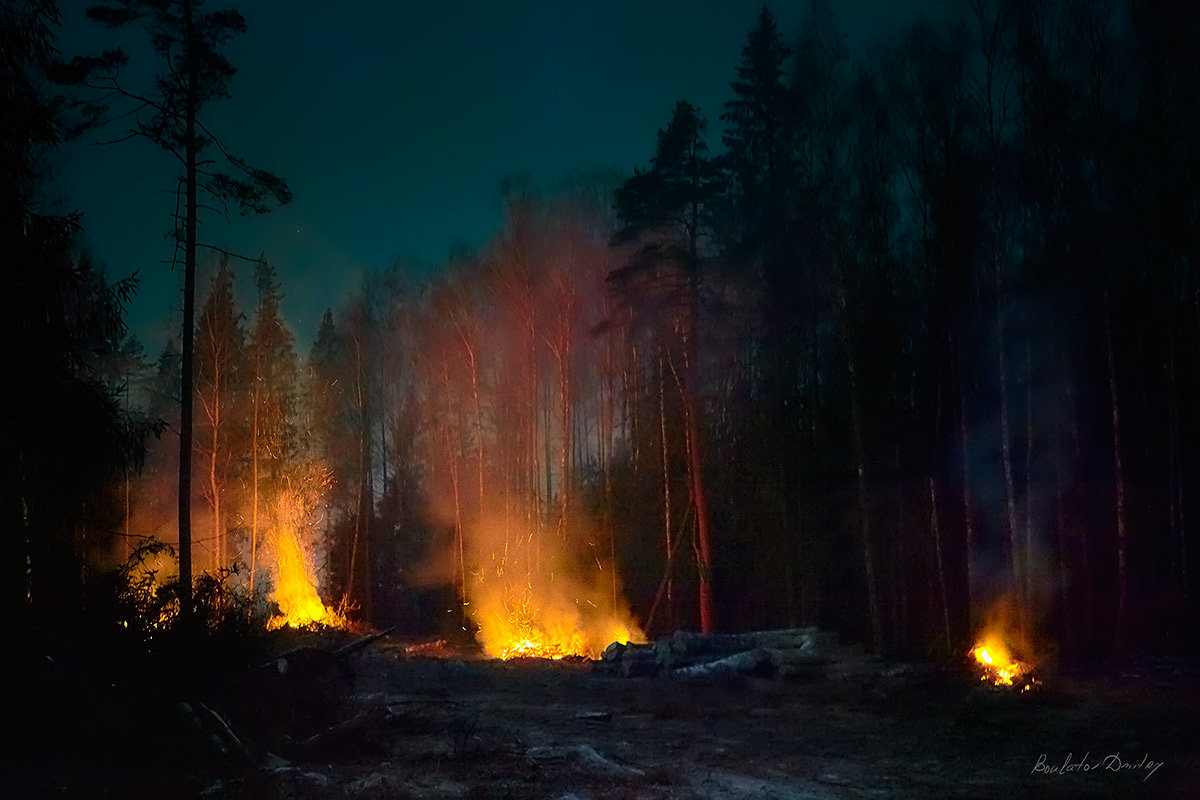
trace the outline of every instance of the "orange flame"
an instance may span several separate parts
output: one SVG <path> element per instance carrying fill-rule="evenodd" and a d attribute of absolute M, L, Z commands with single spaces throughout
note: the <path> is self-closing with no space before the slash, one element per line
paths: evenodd
<path fill-rule="evenodd" d="M 486 654 L 495 658 L 537 657 L 558 660 L 568 657 L 598 658 L 605 648 L 615 640 L 624 643 L 645 641 L 645 635 L 631 619 L 623 619 L 621 614 L 601 611 L 597 605 L 587 600 L 551 597 L 539 603 L 533 586 L 527 585 L 519 591 L 510 586 L 504 593 L 474 592 L 476 606 L 474 615 L 479 628 L 477 636 Z"/>
<path fill-rule="evenodd" d="M 1014 686 L 1014 682 L 1022 680 L 1032 672 L 1032 665 L 1017 659 L 1012 655 L 1001 634 L 989 631 L 978 644 L 970 651 L 980 672 L 980 680 L 996 686 Z M 1021 692 L 1026 691 L 1038 682 L 1035 677 L 1021 684 Z"/>
<path fill-rule="evenodd" d="M 272 567 L 274 586 L 271 598 L 279 607 L 280 615 L 273 617 L 267 625 L 271 630 L 286 626 L 297 628 L 319 625 L 334 627 L 346 627 L 347 623 L 343 616 L 325 606 L 318 593 L 317 582 L 311 559 L 302 542 L 301 536 L 303 511 L 297 498 L 282 497 L 277 504 L 273 546 L 274 563 Z"/>

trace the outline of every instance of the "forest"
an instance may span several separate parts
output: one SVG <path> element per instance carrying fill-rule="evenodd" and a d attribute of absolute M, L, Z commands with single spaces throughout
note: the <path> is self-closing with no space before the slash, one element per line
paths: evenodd
<path fill-rule="evenodd" d="M 52 2 L 3 4 L 2 242 L 9 281 L 3 325 L 11 361 L 1 489 L 3 618 L 27 625 L 72 627 L 151 606 L 164 619 L 213 618 L 205 602 L 289 616 L 320 593 L 309 622 L 342 621 L 424 635 L 465 629 L 493 653 L 530 636 L 570 652 L 599 653 L 611 640 L 683 630 L 738 631 L 814 625 L 893 657 L 948 659 L 967 653 L 985 620 L 1002 614 L 1036 652 L 1067 660 L 1195 651 L 1200 451 L 1200 10 L 1194 4 L 1140 0 L 972 0 L 853 53 L 831 3 L 813 2 L 799 30 L 782 30 L 769 8 L 747 9 L 746 34 L 723 107 L 701 109 L 682 98 L 646 136 L 647 161 L 620 175 L 566 176 L 557 188 L 505 180 L 503 225 L 482 248 L 457 252 L 430 275 L 383 263 L 364 273 L 353 295 L 333 298 L 312 342 L 299 341 L 280 306 L 289 289 L 270 253 L 248 260 L 219 246 L 221 206 L 262 213 L 291 197 L 285 179 L 241 161 L 202 123 L 208 101 L 236 94 L 222 46 L 246 26 L 236 11 L 211 11 L 200 2 L 110 1 L 88 14 L 109 28 L 145 23 L 160 76 L 147 97 L 119 84 L 123 53 L 69 59 L 54 47 L 61 16 Z M 183 330 L 156 354 L 128 331 L 123 312 L 138 283 L 120 264 L 98 265 L 83 246 L 88 219 L 45 210 L 46 153 L 73 136 L 123 137 L 123 103 L 141 103 L 139 146 L 177 157 L 181 180 L 153 224 L 171 230 L 184 289 Z M 286 594 L 298 574 L 303 598 Z"/>

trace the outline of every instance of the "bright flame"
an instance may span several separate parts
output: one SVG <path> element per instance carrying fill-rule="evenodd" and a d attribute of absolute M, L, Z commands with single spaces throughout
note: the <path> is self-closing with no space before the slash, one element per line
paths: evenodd
<path fill-rule="evenodd" d="M 325 606 L 318 594 L 315 573 L 310 558 L 301 541 L 302 504 L 295 499 L 282 498 L 277 505 L 273 547 L 274 562 L 272 571 L 274 589 L 271 598 L 279 607 L 280 615 L 271 619 L 267 626 L 273 630 L 286 626 L 297 628 L 315 625 L 346 627 L 346 621 L 343 616 Z"/>
<path fill-rule="evenodd" d="M 478 638 L 488 656 L 502 659 L 537 657 L 558 660 L 571 656 L 596 659 L 614 640 L 624 643 L 645 641 L 645 636 L 635 623 L 618 615 L 600 610 L 597 605 L 586 599 L 567 600 L 561 597 L 550 597 L 539 603 L 534 588 L 528 584 L 518 591 L 511 586 L 503 593 L 476 592 L 474 615 L 479 626 Z"/>
<path fill-rule="evenodd" d="M 972 649 L 971 654 L 980 670 L 980 680 L 998 686 L 1013 686 L 1015 681 L 1024 678 L 1032 671 L 1032 666 L 1013 657 L 1001 636 L 996 633 L 989 633 L 984 636 L 983 640 Z M 1039 682 L 1034 678 L 1022 685 L 1021 691 L 1026 691 Z"/>

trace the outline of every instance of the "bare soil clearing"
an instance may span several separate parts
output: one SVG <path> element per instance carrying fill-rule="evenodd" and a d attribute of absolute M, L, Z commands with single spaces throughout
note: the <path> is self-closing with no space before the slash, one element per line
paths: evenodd
<path fill-rule="evenodd" d="M 594 671 L 591 662 L 529 660 L 490 661 L 471 654 L 386 640 L 353 655 L 344 669 L 317 670 L 306 685 L 302 675 L 258 685 L 221 711 L 255 755 L 257 770 L 199 761 L 195 770 L 153 776 L 111 765 L 98 776 L 85 765 L 44 781 L 24 774 L 23 789 L 44 796 L 163 796 L 164 780 L 182 793 L 217 798 L 549 798 L 553 800 L 625 798 L 807 798 L 1200 797 L 1200 703 L 1197 662 L 1176 660 L 1047 675 L 1041 691 L 1019 695 L 983 687 L 965 671 L 928 665 L 883 665 L 871 674 L 837 679 L 787 680 L 731 676 L 687 680 L 669 677 L 623 678 Z"/>

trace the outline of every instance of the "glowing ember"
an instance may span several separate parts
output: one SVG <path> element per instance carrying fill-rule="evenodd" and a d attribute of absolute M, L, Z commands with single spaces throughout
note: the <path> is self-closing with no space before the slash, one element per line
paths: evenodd
<path fill-rule="evenodd" d="M 316 625 L 346 627 L 346 621 L 341 615 L 325 606 L 318 594 L 316 576 L 309 557 L 302 543 L 294 503 L 290 507 L 282 500 L 277 509 L 277 523 L 274 529 L 273 553 L 275 562 L 273 566 L 274 590 L 271 598 L 279 607 L 280 615 L 273 618 L 268 625 L 272 630 L 287 626 L 297 628 Z"/>
<path fill-rule="evenodd" d="M 985 636 L 982 642 L 978 644 L 970 651 L 980 672 L 981 681 L 997 686 L 1011 687 L 1018 685 L 1023 693 L 1040 682 L 1032 675 L 1032 665 L 1014 658 L 1000 635 L 992 633 Z"/>

